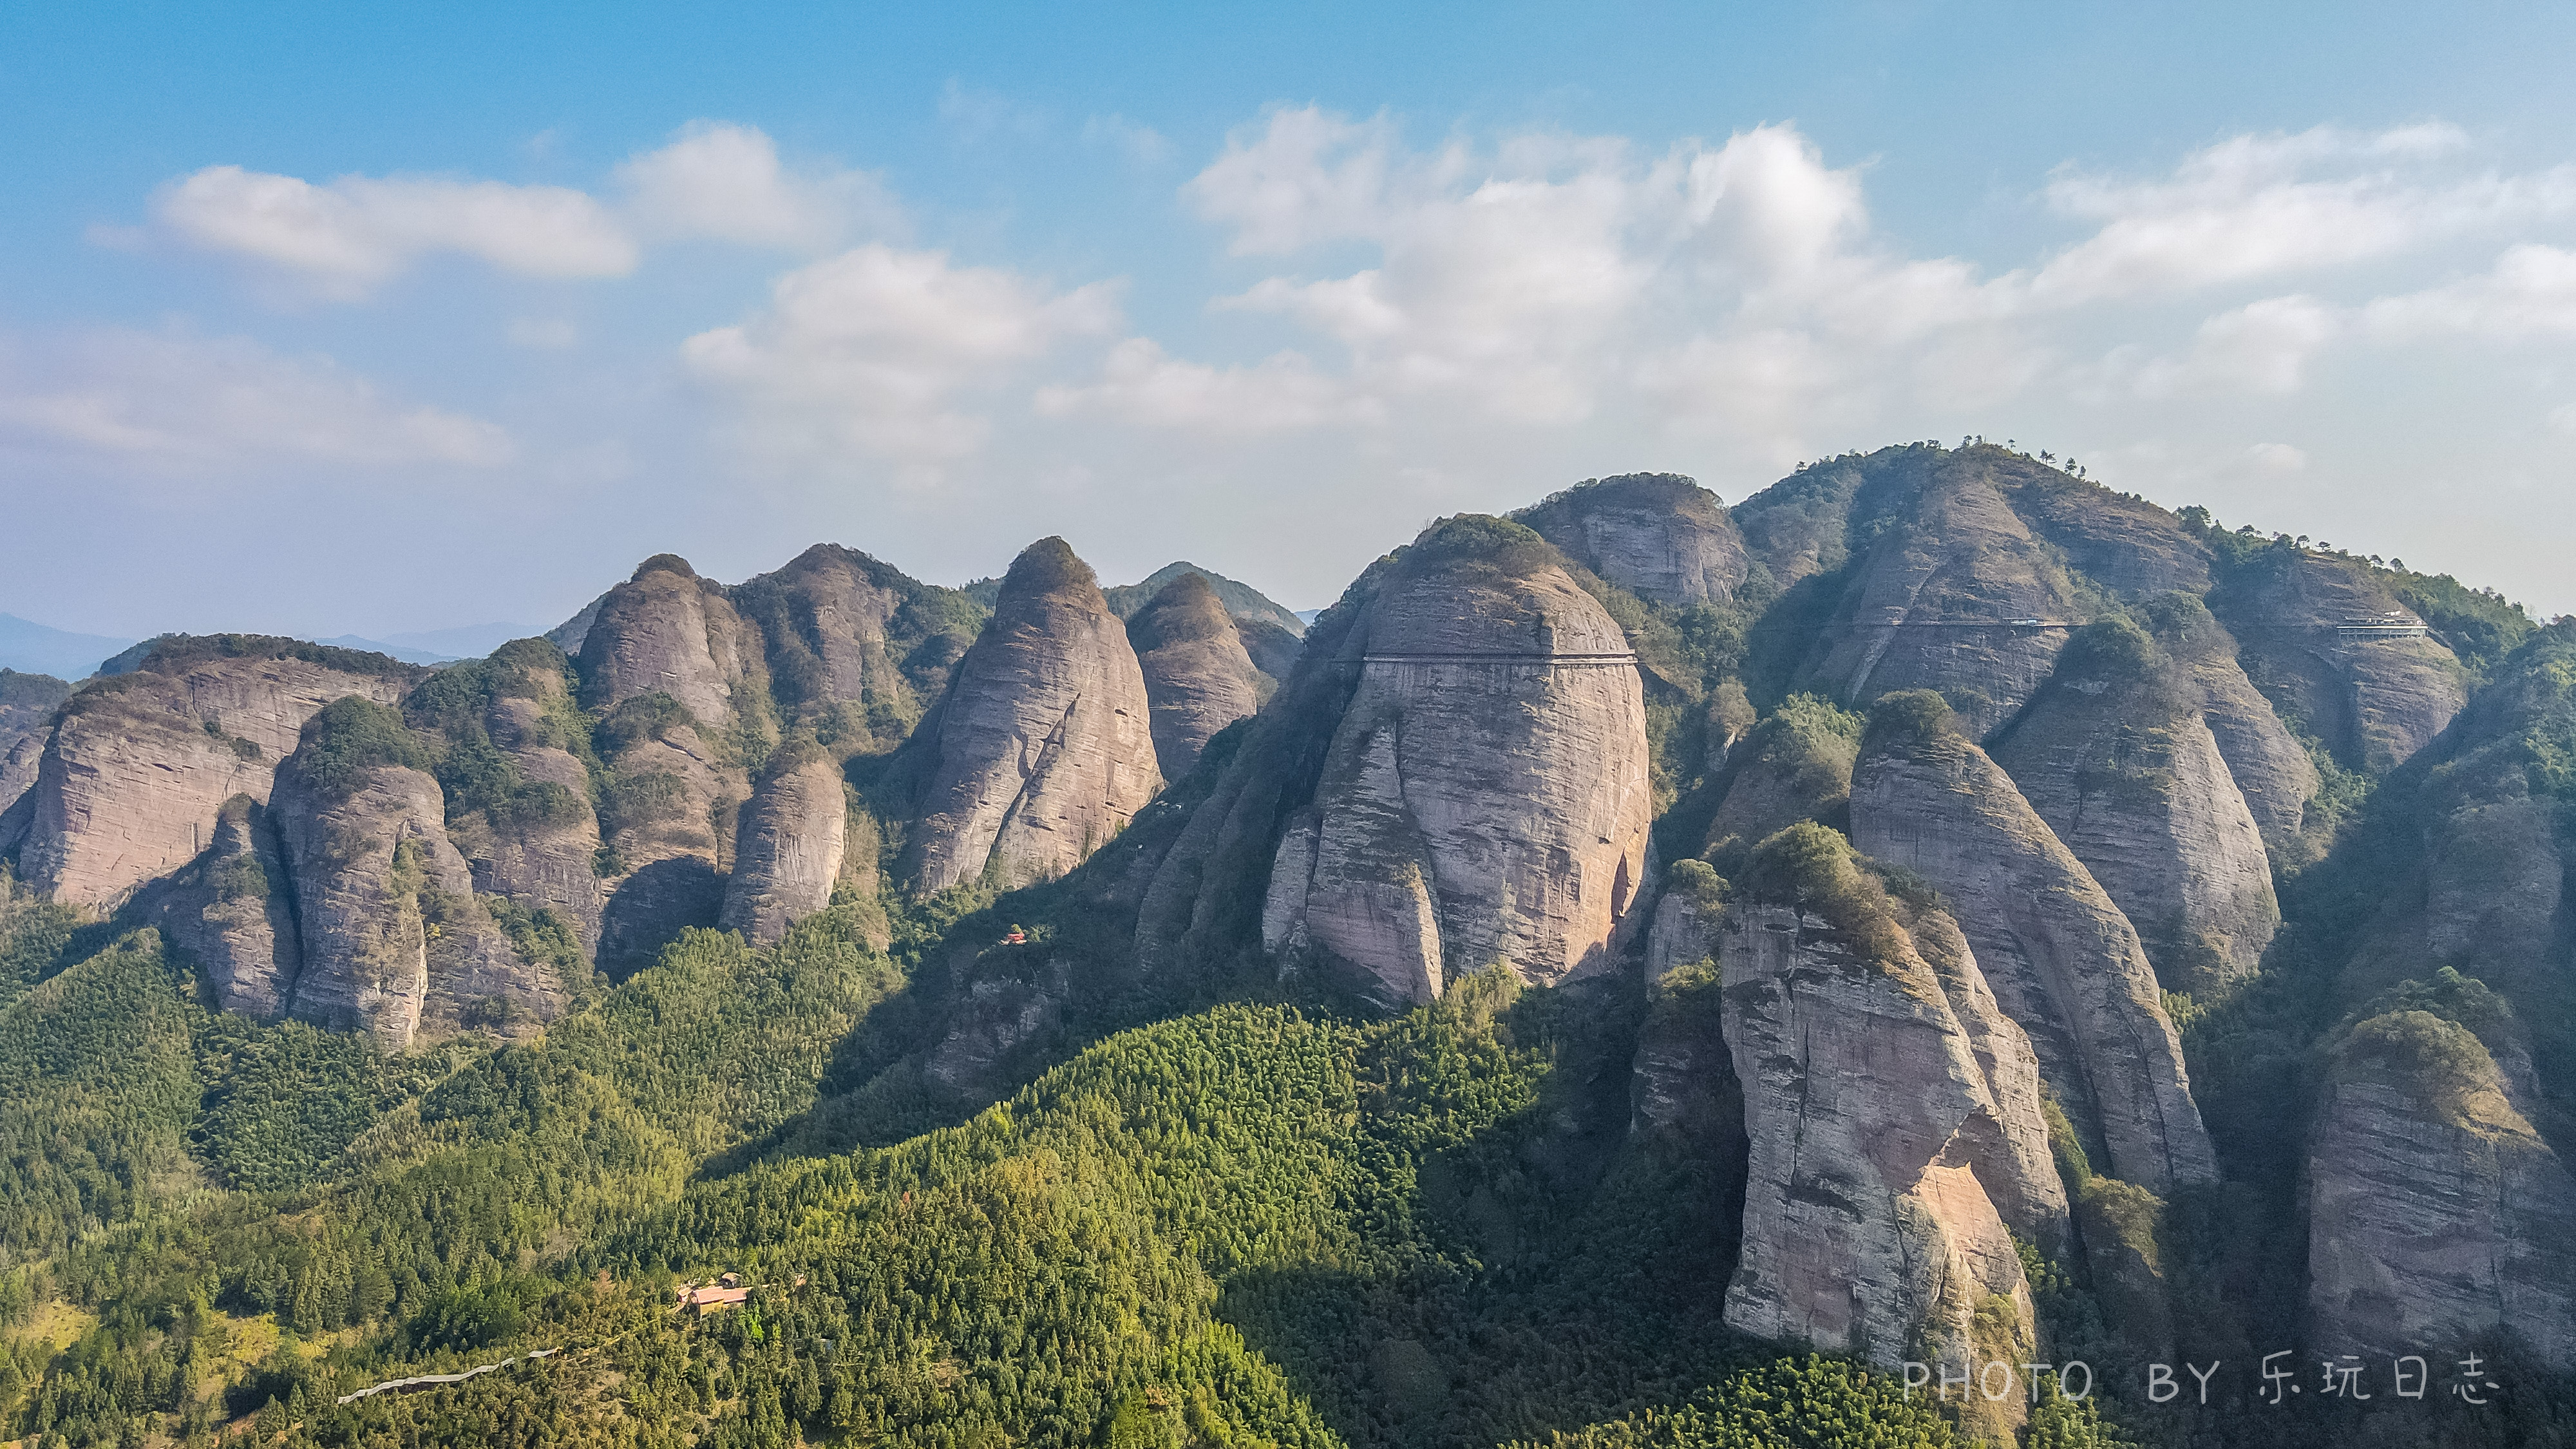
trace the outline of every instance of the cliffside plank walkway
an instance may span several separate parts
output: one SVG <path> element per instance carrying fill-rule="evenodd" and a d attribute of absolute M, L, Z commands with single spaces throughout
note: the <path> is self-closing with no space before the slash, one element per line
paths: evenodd
<path fill-rule="evenodd" d="M 479 1366 L 455 1374 L 420 1375 L 382 1382 L 336 1398 L 334 1404 L 343 1405 L 378 1394 L 418 1388 L 444 1387 L 459 1384 L 478 1376 L 525 1361 L 540 1360 L 565 1351 L 559 1348 L 549 1348 Z"/>

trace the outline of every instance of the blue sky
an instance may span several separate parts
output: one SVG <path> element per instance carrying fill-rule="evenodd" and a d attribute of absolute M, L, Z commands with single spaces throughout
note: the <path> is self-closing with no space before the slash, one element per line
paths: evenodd
<path fill-rule="evenodd" d="M 1040 8 L 774 9 L 749 20 L 703 7 L 424 7 L 407 15 L 277 6 L 13 7 L 0 37 L 0 610 L 90 633 L 229 628 L 380 634 L 502 619 L 547 624 L 663 549 L 736 580 L 831 538 L 940 582 L 995 572 L 1029 539 L 1061 532 L 1113 582 L 1187 556 L 1310 608 L 1435 514 L 1511 508 L 1586 475 L 1682 470 L 1737 499 L 1812 456 L 1970 431 L 2072 454 L 2109 485 L 2494 584 L 2545 612 L 2576 610 L 2576 313 L 2576 12 L 2566 7 L 2081 6 Z"/>

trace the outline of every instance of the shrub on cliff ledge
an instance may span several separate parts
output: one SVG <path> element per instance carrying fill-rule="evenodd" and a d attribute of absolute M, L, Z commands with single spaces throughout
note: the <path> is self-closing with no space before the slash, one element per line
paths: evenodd
<path fill-rule="evenodd" d="M 289 765 L 308 787 L 326 798 L 345 799 L 364 787 L 371 770 L 395 766 L 426 771 L 431 765 L 430 755 L 393 709 L 358 696 L 346 696 L 327 705 L 304 726 L 296 753 Z"/>

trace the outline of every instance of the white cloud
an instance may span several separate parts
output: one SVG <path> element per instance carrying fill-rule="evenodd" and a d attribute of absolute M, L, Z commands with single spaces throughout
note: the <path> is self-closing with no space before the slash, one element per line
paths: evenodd
<path fill-rule="evenodd" d="M 2548 425 L 2551 431 L 2562 437 L 2576 438 L 2576 401 L 2554 408 L 2548 418 Z"/>
<path fill-rule="evenodd" d="M 618 168 L 617 178 L 628 194 L 627 207 L 640 229 L 651 236 L 708 238 L 752 246 L 820 251 L 862 225 L 883 229 L 899 223 L 900 209 L 878 179 L 866 173 L 826 168 L 797 173 L 781 165 L 774 140 L 756 127 L 700 120 L 683 129 L 667 147 L 635 156 Z"/>
<path fill-rule="evenodd" d="M 2159 359 L 2144 367 L 2137 378 L 2136 391 L 2149 398 L 2181 394 L 2244 393 L 2284 395 L 2300 390 L 2312 360 L 2348 331 L 2349 321 L 2338 309 L 2305 294 L 2265 299 L 2207 319 L 2201 325 L 2190 353 L 2181 359 Z"/>
<path fill-rule="evenodd" d="M 880 244 L 861 247 L 789 273 L 775 284 L 769 308 L 746 323 L 701 332 L 682 345 L 683 362 L 694 375 L 738 404 L 750 424 L 744 439 L 763 450 L 829 463 L 855 451 L 926 466 L 972 453 L 989 432 L 989 418 L 968 405 L 973 396 L 1003 381 L 1070 338 L 1107 334 L 1119 320 L 1113 285 L 1095 284 L 1056 294 L 1012 271 L 954 266 L 944 253 L 897 250 Z"/>
<path fill-rule="evenodd" d="M 483 468 L 509 462 L 515 451 L 506 431 L 479 418 L 386 398 L 374 385 L 325 359 L 281 357 L 252 342 L 99 330 L 40 347 L 17 344 L 0 353 L 0 434 L 15 444 L 106 459 L 118 467 L 237 470 L 280 460 L 370 466 L 441 464 Z"/>
<path fill-rule="evenodd" d="M 1151 339 L 1130 338 L 1110 350 L 1099 380 L 1079 386 L 1051 385 L 1040 388 L 1034 401 L 1040 414 L 1056 417 L 1103 415 L 1140 426 L 1233 434 L 1273 433 L 1382 419 L 1384 410 L 1374 400 L 1354 395 L 1346 385 L 1318 373 L 1307 357 L 1283 352 L 1252 366 L 1222 368 L 1172 359 Z"/>
<path fill-rule="evenodd" d="M 2522 176 L 2441 174 L 2435 167 L 2469 145 L 2457 128 L 2429 124 L 2362 136 L 2325 127 L 2291 136 L 2238 136 L 2191 155 L 2166 179 L 2140 182 L 2067 171 L 2052 180 L 2045 195 L 2055 210 L 2100 224 L 2094 235 L 2047 261 L 2030 281 L 2035 299 L 2061 306 L 2323 269 L 2394 255 L 2430 243 L 2576 212 L 2576 165 Z"/>
<path fill-rule="evenodd" d="M 292 177 L 220 165 L 204 168 L 161 190 L 155 208 L 160 223 L 194 246 L 245 256 L 301 277 L 326 296 L 358 297 L 426 254 L 452 252 L 475 257 L 503 270 L 531 276 L 565 278 L 620 276 L 634 270 L 638 248 L 606 208 L 584 193 L 566 188 L 420 177 L 345 177 L 320 186 Z"/>
<path fill-rule="evenodd" d="M 2534 243 L 2510 247 L 2486 274 L 2431 289 L 2373 300 L 2362 309 L 2362 321 L 2376 335 L 2393 341 L 2444 332 L 2499 342 L 2551 337 L 2576 338 L 2576 252 Z"/>

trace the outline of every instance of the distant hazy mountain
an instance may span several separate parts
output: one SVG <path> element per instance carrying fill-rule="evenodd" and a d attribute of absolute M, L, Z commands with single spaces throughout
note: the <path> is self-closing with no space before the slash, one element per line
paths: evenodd
<path fill-rule="evenodd" d="M 430 665 L 452 662 L 463 656 L 429 649 L 405 646 L 390 639 L 377 639 L 350 634 L 311 641 L 332 647 L 383 654 L 406 663 Z"/>
<path fill-rule="evenodd" d="M 83 634 L 56 629 L 7 614 L 0 614 L 0 667 L 76 681 L 91 674 L 103 660 L 129 647 L 135 640 Z"/>
<path fill-rule="evenodd" d="M 390 633 L 381 636 L 386 644 L 405 649 L 430 652 L 452 658 L 482 658 L 510 640 L 539 636 L 543 631 L 541 627 L 522 623 L 494 622 L 415 632 Z M 396 657 L 408 657 L 395 650 Z"/>

